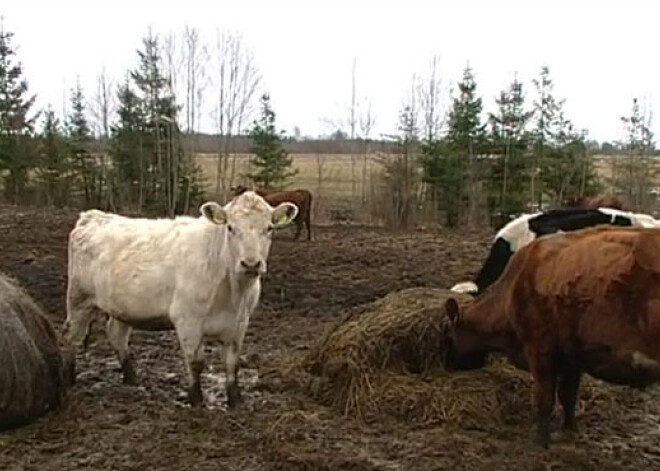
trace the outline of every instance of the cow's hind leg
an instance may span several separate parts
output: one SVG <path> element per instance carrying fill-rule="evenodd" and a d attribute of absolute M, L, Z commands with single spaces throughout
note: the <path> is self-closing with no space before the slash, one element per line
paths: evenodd
<path fill-rule="evenodd" d="M 204 367 L 204 363 L 202 343 L 203 331 L 203 324 L 201 320 L 192 317 L 186 318 L 184 314 L 173 317 L 175 328 L 182 350 L 188 374 L 189 383 L 188 396 L 189 401 L 192 406 L 199 406 L 203 401 L 203 397 L 201 389 L 200 377 Z"/>
<path fill-rule="evenodd" d="M 110 343 L 117 353 L 122 371 L 124 384 L 134 385 L 138 382 L 129 348 L 129 342 L 130 334 L 132 329 L 129 325 L 110 316 L 106 324 L 106 331 L 108 339 Z"/>
<path fill-rule="evenodd" d="M 298 240 L 302 232 L 303 226 L 303 222 L 301 218 L 298 218 L 295 222 L 296 227 L 296 231 L 294 236 L 294 240 Z"/>
<path fill-rule="evenodd" d="M 67 291 L 67 317 L 64 323 L 62 331 L 62 337 L 63 341 L 62 352 L 64 371 L 63 377 L 65 385 L 70 386 L 75 383 L 75 361 L 76 355 L 84 343 L 94 312 L 94 305 L 91 298 L 78 291 L 75 287 L 70 285 Z"/>
<path fill-rule="evenodd" d="M 575 408 L 581 377 L 581 371 L 577 369 L 570 369 L 569 371 L 563 372 L 559 379 L 558 390 L 558 397 L 564 411 L 563 430 L 570 432 L 576 432 L 577 428 L 575 420 Z"/>
<path fill-rule="evenodd" d="M 307 240 L 310 241 L 312 237 L 311 232 L 311 207 L 310 207 L 305 216 L 305 223 L 307 230 Z"/>

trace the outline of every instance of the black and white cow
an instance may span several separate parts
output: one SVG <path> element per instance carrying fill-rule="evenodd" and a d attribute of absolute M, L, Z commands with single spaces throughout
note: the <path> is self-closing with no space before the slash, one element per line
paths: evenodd
<path fill-rule="evenodd" d="M 589 209 L 581 208 L 563 208 L 529 214 L 525 214 L 511 221 L 498 231 L 485 262 L 474 281 L 461 282 L 453 286 L 451 291 L 476 295 L 481 293 L 498 279 L 504 271 L 512 255 L 517 251 L 537 238 L 548 234 L 578 230 L 599 225 L 629 226 L 644 227 L 660 227 L 660 221 L 649 215 L 629 212 L 608 208 Z"/>

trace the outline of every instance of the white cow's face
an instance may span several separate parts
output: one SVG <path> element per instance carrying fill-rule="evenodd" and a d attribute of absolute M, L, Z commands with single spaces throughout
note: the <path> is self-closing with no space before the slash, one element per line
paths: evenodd
<path fill-rule="evenodd" d="M 267 260 L 271 244 L 272 233 L 275 228 L 286 226 L 295 218 L 298 212 L 298 206 L 285 201 L 273 209 L 263 198 L 252 191 L 248 191 L 240 195 L 223 207 L 214 202 L 207 202 L 200 208 L 203 215 L 212 223 L 224 226 L 227 233 L 226 239 L 229 251 L 237 273 L 241 275 L 251 277 L 263 275 L 267 268 Z"/>

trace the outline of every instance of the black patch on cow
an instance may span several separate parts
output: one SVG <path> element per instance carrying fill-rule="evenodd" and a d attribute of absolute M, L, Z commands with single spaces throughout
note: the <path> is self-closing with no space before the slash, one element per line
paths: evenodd
<path fill-rule="evenodd" d="M 492 246 L 485 262 L 475 279 L 475 284 L 477 285 L 479 293 L 495 282 L 503 272 L 513 254 L 513 251 L 509 242 L 499 236 Z"/>
<path fill-rule="evenodd" d="M 617 226 L 632 226 L 631 218 L 621 215 L 612 216 L 597 209 L 575 208 L 561 208 L 547 211 L 528 220 L 528 228 L 538 237 L 560 231 L 566 232 L 578 230 L 603 224 Z M 478 295 L 496 281 L 503 273 L 513 253 L 510 242 L 501 237 L 497 237 L 489 252 L 488 257 L 474 281 L 478 288 Z"/>
<path fill-rule="evenodd" d="M 597 209 L 578 209 L 577 211 L 555 210 L 549 211 L 530 219 L 528 223 L 530 230 L 535 233 L 537 237 L 562 231 L 566 232 L 573 231 L 604 224 L 616 226 L 632 226 L 632 220 L 626 216 L 620 215 L 616 215 L 613 220 L 611 214 L 607 214 Z"/>

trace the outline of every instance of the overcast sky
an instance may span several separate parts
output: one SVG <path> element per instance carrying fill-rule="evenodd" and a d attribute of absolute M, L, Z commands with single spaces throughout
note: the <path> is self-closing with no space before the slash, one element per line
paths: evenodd
<path fill-rule="evenodd" d="M 14 39 L 32 91 L 37 93 L 40 107 L 50 103 L 62 111 L 64 93 L 74 85 L 77 74 L 89 95 L 95 86 L 95 77 L 103 67 L 117 80 L 137 64 L 136 52 L 150 25 L 155 33 L 181 31 L 186 24 L 198 28 L 213 44 L 217 29 L 239 31 L 250 47 L 273 102 L 280 127 L 290 132 L 296 124 L 307 135 L 332 132 L 327 119 L 338 121 L 347 116 L 351 89 L 351 65 L 355 56 L 358 97 L 371 101 L 376 120 L 376 134 L 392 132 L 396 127 L 397 113 L 410 88 L 412 74 L 426 74 L 433 54 L 440 56 L 440 72 L 446 86 L 459 80 L 468 61 L 473 68 L 486 111 L 494 109 L 494 96 L 512 80 L 516 72 L 527 88 L 529 103 L 533 95 L 532 81 L 544 64 L 549 65 L 557 97 L 566 99 L 567 116 L 579 127 L 588 129 L 591 137 L 602 141 L 621 138 L 620 116 L 629 113 L 633 96 L 647 101 L 652 109 L 660 109 L 660 69 L 657 50 L 660 40 L 660 1 L 626 0 L 480 0 L 379 0 L 286 1 L 172 0 L 1 0 L 0 9 L 6 30 L 16 33 Z M 651 126 L 658 136 L 660 131 L 657 121 Z M 209 91 L 207 98 L 210 111 L 213 97 Z"/>

